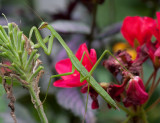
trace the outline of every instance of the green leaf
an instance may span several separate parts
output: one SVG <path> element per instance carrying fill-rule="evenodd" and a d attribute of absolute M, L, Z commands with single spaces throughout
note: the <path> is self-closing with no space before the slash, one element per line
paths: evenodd
<path fill-rule="evenodd" d="M 0 96 L 4 95 L 5 93 L 5 88 L 4 90 L 3 85 L 0 84 Z"/>

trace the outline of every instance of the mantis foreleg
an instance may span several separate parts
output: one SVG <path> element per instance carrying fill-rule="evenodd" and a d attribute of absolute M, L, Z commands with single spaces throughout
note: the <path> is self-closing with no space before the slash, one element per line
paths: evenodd
<path fill-rule="evenodd" d="M 52 79 L 58 77 L 70 75 L 74 73 L 75 72 L 75 68 L 76 67 L 72 66 L 72 71 L 67 73 L 60 74 L 56 75 L 52 75 L 50 78 L 48 85 L 46 94 L 44 99 L 42 103 L 42 105 L 45 101 L 46 100 L 49 89 L 50 85 Z"/>
<path fill-rule="evenodd" d="M 44 38 L 43 41 L 45 43 L 47 43 L 49 41 L 50 37 L 51 36 L 48 36 Z M 40 48 L 41 47 L 39 43 L 37 44 L 33 44 L 34 48 Z"/>
<path fill-rule="evenodd" d="M 39 47 L 39 44 L 41 46 L 46 54 L 49 55 L 51 54 L 52 48 L 53 43 L 54 35 L 51 35 L 50 39 L 49 37 L 48 48 L 47 48 L 45 44 L 47 41 L 47 39 L 44 39 L 44 41 L 40 34 L 38 29 L 36 27 L 32 27 L 30 31 L 29 37 L 29 41 L 31 38 L 34 31 L 35 33 L 35 35 L 37 39 L 38 43 L 37 46 L 36 44 L 34 48 Z"/>

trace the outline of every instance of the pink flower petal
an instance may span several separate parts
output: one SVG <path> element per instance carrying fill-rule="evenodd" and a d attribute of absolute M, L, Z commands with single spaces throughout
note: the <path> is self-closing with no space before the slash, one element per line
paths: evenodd
<path fill-rule="evenodd" d="M 75 76 L 75 77 L 70 78 L 72 79 L 68 79 L 64 80 L 66 79 L 61 79 L 54 82 L 53 85 L 57 87 L 69 88 L 72 87 L 79 87 L 85 84 L 86 82 L 87 81 L 83 81 L 81 84 L 80 79 L 80 77 L 79 76 Z"/>
<path fill-rule="evenodd" d="M 80 60 L 81 60 L 83 54 L 85 51 L 88 56 L 89 56 L 89 54 L 88 49 L 86 43 L 82 43 L 84 44 L 80 45 L 79 49 L 77 50 L 79 51 L 77 51 L 75 56 Z"/>
<path fill-rule="evenodd" d="M 156 12 L 157 19 L 158 23 L 158 28 L 160 31 L 160 12 Z"/>
<path fill-rule="evenodd" d="M 72 72 L 72 64 L 69 58 L 62 60 L 56 63 L 55 67 L 56 71 L 60 74 L 71 72 Z M 67 76 L 62 76 L 63 79 L 71 78 L 73 75 L 69 75 Z"/>
<path fill-rule="evenodd" d="M 66 85 L 66 84 L 65 80 L 61 79 L 56 81 L 53 83 L 53 86 L 57 87 L 68 88 L 72 88 L 70 86 Z"/>
<path fill-rule="evenodd" d="M 159 47 L 154 54 L 155 56 L 160 57 L 160 47 Z"/>
<path fill-rule="evenodd" d="M 121 27 L 121 32 L 126 39 L 132 47 L 133 45 L 134 47 L 134 41 L 137 36 L 137 34 L 139 30 L 139 17 L 138 16 L 132 17 L 129 16 L 125 18 L 123 22 L 122 29 Z"/>
<path fill-rule="evenodd" d="M 152 36 L 152 31 L 154 27 L 155 29 L 156 25 L 156 21 L 151 18 L 147 17 L 142 17 L 144 18 L 140 18 L 140 31 L 138 35 L 137 34 L 138 38 L 138 42 L 139 41 L 141 45 L 145 43 L 146 42 L 150 41 Z"/>
<path fill-rule="evenodd" d="M 82 63 L 84 67 L 85 65 L 85 68 L 89 71 L 90 71 L 93 65 L 94 64 L 90 61 L 92 61 L 89 57 L 88 59 L 89 55 L 89 54 L 86 43 L 85 43 L 81 45 L 76 54 L 76 56 L 80 61 L 82 57 L 84 52 L 86 52 L 85 56 L 84 57 Z M 86 56 L 86 54 L 87 54 L 87 55 Z M 90 60 L 89 61 L 89 59 L 90 59 Z"/>
<path fill-rule="evenodd" d="M 60 74 L 70 72 L 72 71 L 72 64 L 69 58 L 62 60 L 56 63 L 55 67 L 56 71 Z"/>
<path fill-rule="evenodd" d="M 99 105 L 98 100 L 93 100 L 91 105 L 92 109 L 98 109 L 99 107 Z"/>
<path fill-rule="evenodd" d="M 78 75 L 70 79 L 65 80 L 66 84 L 67 85 L 73 87 L 79 87 L 87 83 L 87 81 L 85 79 L 81 84 L 80 79 L 80 75 Z"/>
<path fill-rule="evenodd" d="M 156 13 L 157 19 L 157 24 L 158 22 L 157 27 L 157 28 L 152 29 L 152 32 L 153 34 L 160 43 L 160 12 L 158 12 Z"/>
<path fill-rule="evenodd" d="M 89 56 L 93 64 L 92 66 L 96 63 L 97 59 L 97 57 L 95 49 L 90 49 L 90 55 Z"/>
<path fill-rule="evenodd" d="M 148 99 L 148 93 L 145 92 L 145 89 L 142 81 L 138 76 L 136 77 L 135 77 L 129 81 L 129 85 L 127 91 L 127 96 L 124 102 L 124 105 L 127 107 L 131 105 L 140 105 L 145 103 Z"/>
<path fill-rule="evenodd" d="M 137 41 L 138 41 L 139 45 L 143 45 L 146 42 L 150 41 L 152 36 L 152 31 L 156 26 L 156 21 L 154 19 L 147 17 L 143 17 L 135 16 L 133 17 L 127 17 L 124 19 L 122 27 L 121 32 L 125 38 L 133 48 L 134 46 L 134 42 Z"/>
<path fill-rule="evenodd" d="M 108 92 L 110 96 L 114 99 L 118 101 L 120 101 L 121 97 L 120 99 L 120 94 L 123 93 L 124 89 L 124 84 L 119 85 L 115 84 L 111 85 L 110 85 L 108 89 Z"/>

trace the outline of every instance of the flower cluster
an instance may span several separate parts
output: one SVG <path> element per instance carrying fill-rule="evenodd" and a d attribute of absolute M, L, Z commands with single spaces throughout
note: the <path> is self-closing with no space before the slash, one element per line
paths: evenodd
<path fill-rule="evenodd" d="M 116 78 L 121 75 L 121 80 L 120 78 L 119 82 L 117 78 L 118 84 L 110 84 L 106 90 L 110 95 L 112 98 L 119 102 L 122 101 L 125 107 L 129 107 L 131 106 L 135 107 L 144 104 L 148 99 L 148 93 L 146 93 L 144 85 L 142 79 L 138 76 L 140 76 L 140 73 L 142 62 L 140 62 L 136 60 L 132 60 L 130 55 L 125 51 L 119 51 L 115 54 L 114 54 L 117 59 L 117 60 L 111 56 L 106 60 L 103 63 L 104 67 L 110 71 L 114 76 Z M 128 70 L 125 70 L 126 69 Z"/>
<path fill-rule="evenodd" d="M 155 20 L 149 17 L 141 17 L 137 16 L 133 17 L 126 17 L 124 20 L 121 31 L 123 35 L 128 42 L 131 46 L 137 49 L 137 59 L 143 58 L 143 62 L 149 57 L 152 61 L 155 69 L 158 69 L 160 66 L 160 29 L 160 12 L 157 12 L 157 20 Z M 152 37 L 154 36 L 157 39 L 154 41 L 152 41 Z"/>
<path fill-rule="evenodd" d="M 160 12 L 157 12 L 157 18 L 156 20 L 149 17 L 141 17 L 137 16 L 131 17 L 129 16 L 124 19 L 123 24 L 121 30 L 121 32 L 124 37 L 132 47 L 136 49 L 137 55 L 135 60 L 132 60 L 130 56 L 127 52 L 123 51 L 118 51 L 115 55 L 115 57 L 120 61 L 118 62 L 112 57 L 111 57 L 103 62 L 104 67 L 108 69 L 116 78 L 118 74 L 122 76 L 121 81 L 116 84 L 112 84 L 108 87 L 107 91 L 111 96 L 114 99 L 119 102 L 122 101 L 125 107 L 129 107 L 131 106 L 135 107 L 144 104 L 148 99 L 151 95 L 159 82 L 157 80 L 157 83 L 153 82 L 151 87 L 149 90 L 149 94 L 145 91 L 145 87 L 143 81 L 140 77 L 141 76 L 140 72 L 143 68 L 142 69 L 142 65 L 147 59 L 151 59 L 151 60 L 153 64 L 155 72 L 159 69 L 160 65 Z M 153 35 L 156 39 L 157 40 L 153 40 Z M 156 74 L 154 74 L 154 78 L 156 78 Z M 124 69 L 125 68 L 129 71 L 125 71 Z M 147 86 L 148 82 L 147 84 L 146 82 L 146 88 Z"/>

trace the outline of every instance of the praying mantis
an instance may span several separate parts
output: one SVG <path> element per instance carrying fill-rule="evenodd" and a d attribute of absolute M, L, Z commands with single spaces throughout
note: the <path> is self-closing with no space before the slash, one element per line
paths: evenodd
<path fill-rule="evenodd" d="M 47 95 L 50 85 L 52 79 L 56 77 L 66 76 L 69 75 L 73 74 L 76 69 L 80 74 L 80 82 L 83 82 L 85 79 L 88 83 L 88 85 L 92 86 L 92 87 L 98 94 L 102 96 L 105 101 L 111 106 L 116 109 L 118 109 L 116 102 L 112 99 L 108 93 L 104 90 L 92 76 L 93 73 L 96 68 L 102 59 L 107 53 L 111 55 L 115 58 L 116 61 L 120 63 L 124 70 L 128 71 L 127 70 L 118 60 L 116 57 L 114 57 L 110 51 L 106 50 L 104 51 L 92 68 L 89 73 L 88 71 L 82 64 L 83 59 L 86 54 L 87 56 L 86 52 L 84 52 L 80 61 L 77 58 L 59 34 L 55 31 L 53 27 L 46 22 L 42 22 L 39 28 L 35 27 L 35 26 L 31 28 L 29 35 L 29 38 L 27 38 L 15 23 L 8 23 L 8 26 L 1 26 L 0 24 L 0 56 L 1 56 L 8 59 L 12 63 L 11 66 L 7 65 L 3 66 L 13 70 L 13 73 L 13 74 L 8 77 L 13 77 L 20 81 L 22 85 L 28 89 L 31 95 L 32 99 L 32 101 L 37 110 L 42 121 L 42 122 L 47 123 L 47 118 L 44 112 L 43 107 L 42 105 L 47 97 Z M 44 68 L 45 67 L 41 66 L 41 63 L 38 58 L 40 56 L 37 52 L 40 47 L 44 50 L 45 54 L 49 55 L 51 54 L 53 42 L 54 38 L 56 38 L 66 51 L 69 58 L 70 58 L 72 65 L 72 69 L 69 73 L 65 73 L 56 75 L 52 75 L 49 80 L 49 82 L 47 90 L 46 95 L 43 102 L 40 101 L 39 97 L 38 82 L 41 75 L 41 70 L 42 72 Z M 41 37 L 39 30 L 43 29 L 46 28 L 51 31 L 51 35 L 44 38 Z M 35 44 L 32 42 L 31 38 L 34 33 L 35 33 L 36 40 L 39 42 Z M 5 29 L 8 29 L 8 34 L 7 34 Z M 46 45 L 47 41 L 48 43 L 48 48 Z M 1 64 L 0 64 L 1 67 L 3 65 Z"/>
<path fill-rule="evenodd" d="M 53 27 L 46 22 L 42 22 L 38 29 L 36 26 L 35 28 L 35 26 L 31 28 L 29 36 L 29 40 L 30 40 L 34 32 L 35 34 L 35 36 L 38 42 L 38 44 L 33 44 L 35 43 L 31 42 L 33 48 L 37 48 L 42 47 L 44 51 L 47 55 L 50 55 L 51 53 L 53 43 L 53 39 L 56 38 L 58 38 L 57 39 L 66 51 L 68 56 L 70 59 L 72 63 L 72 70 L 71 72 L 55 75 L 53 75 L 50 77 L 49 84 L 50 85 L 52 79 L 56 77 L 66 76 L 69 75 L 73 74 L 76 69 L 80 74 L 80 82 L 83 82 L 85 80 L 100 94 L 107 103 L 116 109 L 118 109 L 118 108 L 115 102 L 110 96 L 97 82 L 92 76 L 92 74 L 96 68 L 97 66 L 105 55 L 106 54 L 108 53 L 113 56 L 110 51 L 106 50 L 105 50 L 97 61 L 94 65 L 90 72 L 87 71 L 85 67 L 81 64 L 81 61 L 83 61 L 83 58 L 85 54 L 85 52 L 84 52 L 80 62 L 71 50 L 67 45 L 60 35 L 55 31 Z M 49 36 L 43 39 L 40 34 L 39 29 L 44 29 L 42 28 L 46 28 L 51 31 L 51 35 L 49 38 Z M 47 43 L 48 41 L 48 49 L 45 44 L 46 43 Z M 48 90 L 47 88 L 47 92 L 48 94 Z M 44 101 L 46 98 L 45 96 L 45 98 Z M 49 86 L 48 87 L 49 89 Z"/>

